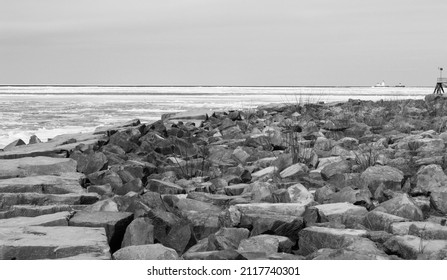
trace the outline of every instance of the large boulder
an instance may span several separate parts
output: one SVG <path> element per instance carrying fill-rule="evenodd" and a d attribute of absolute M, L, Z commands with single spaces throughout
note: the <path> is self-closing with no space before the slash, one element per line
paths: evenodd
<path fill-rule="evenodd" d="M 291 252 L 291 247 L 295 244 L 291 240 L 286 237 L 282 236 L 268 235 L 258 235 L 241 241 L 237 251 L 244 253 L 248 252 L 250 253 L 254 253 L 258 252 L 265 253 L 265 255 L 268 255 L 279 252 Z"/>
<path fill-rule="evenodd" d="M 296 240 L 298 233 L 304 226 L 303 220 L 301 216 L 304 212 L 305 208 L 302 204 L 290 203 L 277 203 L 273 204 L 267 203 L 254 203 L 252 204 L 240 204 L 230 207 L 221 213 L 219 217 L 220 224 L 227 227 L 242 227 L 251 228 L 251 235 L 253 236 L 261 234 L 273 234 L 288 237 L 293 240 Z"/>
<path fill-rule="evenodd" d="M 357 238 L 349 245 L 343 248 L 337 249 L 327 248 L 321 249 L 309 255 L 308 255 L 306 259 L 319 260 L 388 260 L 393 258 L 388 256 L 381 250 L 377 246 L 374 242 L 366 238 Z"/>
<path fill-rule="evenodd" d="M 109 139 L 109 144 L 115 145 L 121 147 L 127 153 L 128 153 L 134 150 L 137 150 L 138 148 L 137 142 L 141 135 L 141 133 L 138 129 L 134 128 L 129 128 L 124 131 L 119 131 L 113 134 Z"/>
<path fill-rule="evenodd" d="M 29 193 L 0 193 L 0 209 L 6 209 L 10 207 L 16 205 L 22 205 L 27 204 L 40 206 L 45 205 L 57 204 L 62 205 L 70 205 L 87 204 L 91 204 L 99 200 L 99 196 L 94 193 L 79 193 L 57 194 L 51 194 Z"/>
<path fill-rule="evenodd" d="M 63 157 L 64 158 L 68 156 L 71 152 L 81 145 L 87 149 L 97 147 L 106 140 L 104 135 L 95 135 L 92 133 L 79 133 L 75 134 L 68 134 L 56 136 L 49 141 L 44 143 L 38 143 L 31 145 L 24 145 L 18 146 L 8 151 L 0 152 L 0 159 L 17 159 L 27 157 L 36 157 L 41 156 L 59 158 Z"/>
<path fill-rule="evenodd" d="M 92 227 L 96 228 L 101 227 L 106 230 L 107 238 L 111 248 L 111 252 L 114 252 L 120 248 L 123 238 L 127 227 L 133 219 L 133 214 L 126 212 L 94 212 L 78 211 L 69 221 L 69 226 L 76 227 Z"/>
<path fill-rule="evenodd" d="M 14 149 L 15 147 L 23 145 L 27 145 L 26 144 L 22 139 L 18 139 L 14 141 L 7 145 L 2 149 L 5 151 L 9 151 Z"/>
<path fill-rule="evenodd" d="M 309 171 L 309 169 L 305 164 L 301 163 L 296 163 L 286 168 L 280 172 L 281 179 L 282 178 L 293 178 L 300 177 L 306 175 Z"/>
<path fill-rule="evenodd" d="M 57 176 L 53 175 L 46 175 L 12 178 L 0 180 L 0 192 L 5 193 L 33 192 L 36 193 L 59 194 L 74 193 L 83 193 L 86 191 L 82 186 L 84 179 L 84 175 L 80 173 L 63 173 Z"/>
<path fill-rule="evenodd" d="M 392 226 L 396 223 L 400 223 L 408 221 L 408 219 L 397 216 L 383 212 L 377 211 L 372 211 L 368 213 L 367 213 L 364 218 L 363 225 L 367 228 L 374 231 L 383 231 L 392 232 Z"/>
<path fill-rule="evenodd" d="M 241 228 L 221 228 L 215 233 L 208 236 L 208 245 L 207 250 L 237 250 L 241 241 L 248 238 L 250 233 L 249 229 Z"/>
<path fill-rule="evenodd" d="M 4 179 L 18 177 L 25 177 L 39 175 L 59 175 L 63 173 L 72 172 L 76 172 L 76 168 L 77 164 L 75 160 L 67 158 L 56 158 L 39 156 L 37 157 L 30 157 L 14 159 L 7 159 L 9 160 L 0 159 L 0 179 Z"/>
<path fill-rule="evenodd" d="M 147 245 L 128 246 L 123 248 L 117 251 L 113 254 L 113 259 L 118 260 L 175 260 L 179 259 L 178 255 L 175 250 L 164 246 L 160 244 L 151 244 Z"/>
<path fill-rule="evenodd" d="M 353 227 L 357 224 L 361 224 L 365 215 L 368 213 L 367 209 L 361 206 L 354 205 L 350 203 L 345 202 L 341 203 L 334 203 L 318 205 L 312 206 L 307 208 L 304 214 L 304 220 L 307 225 L 312 225 L 316 223 L 328 223 L 343 224 L 349 227 Z"/>
<path fill-rule="evenodd" d="M 67 227 L 61 226 L 52 227 L 32 226 L 27 227 L 0 227 L 0 259 L 7 260 L 21 260 L 44 259 L 56 259 L 94 253 L 99 258 L 110 259 L 109 247 L 104 228 Z"/>
<path fill-rule="evenodd" d="M 123 184 L 122 180 L 119 175 L 115 172 L 111 170 L 103 170 L 105 171 L 100 171 L 88 174 L 87 177 L 92 184 L 99 185 L 104 185 L 109 184 L 112 188 L 113 192 L 122 188 Z"/>
<path fill-rule="evenodd" d="M 291 204 L 292 203 L 300 203 L 304 205 L 308 205 L 315 201 L 314 200 L 313 196 L 305 186 L 299 183 L 297 183 L 287 188 L 287 191 L 289 195 Z"/>
<path fill-rule="evenodd" d="M 181 194 L 187 192 L 183 188 L 178 185 L 177 184 L 166 181 L 158 180 L 154 179 L 150 179 L 147 184 L 146 188 L 150 190 L 151 191 L 156 192 L 162 194 Z"/>
<path fill-rule="evenodd" d="M 397 235 L 412 235 L 420 237 L 423 239 L 428 240 L 436 239 L 439 240 L 447 240 L 447 227 L 431 222 L 416 222 L 405 222 L 393 223 L 390 228 L 390 232 Z"/>
<path fill-rule="evenodd" d="M 300 231 L 299 238 L 299 242 L 300 254 L 307 255 L 316 251 L 320 249 L 325 248 L 340 249 L 348 246 L 355 242 L 358 238 L 367 236 L 367 231 L 363 230 L 345 229 L 328 228 L 324 227 L 319 227 L 311 226 L 313 227 L 308 227 Z"/>
<path fill-rule="evenodd" d="M 419 169 L 416 175 L 416 185 L 414 189 L 412 189 L 412 193 L 418 194 L 420 193 L 425 194 L 435 192 L 443 191 L 447 192 L 447 176 L 444 172 L 441 166 L 434 164 L 430 164 L 432 165 L 423 166 Z"/>
<path fill-rule="evenodd" d="M 321 171 L 321 175 L 324 180 L 328 180 L 335 175 L 347 173 L 350 173 L 351 169 L 351 166 L 349 162 L 345 160 L 342 160 L 342 161 L 330 163 L 324 166 Z"/>
<path fill-rule="evenodd" d="M 366 169 L 361 175 L 361 179 L 365 182 L 366 186 L 370 189 L 371 193 L 374 194 L 379 186 L 379 185 L 383 184 L 385 188 L 393 190 L 401 190 L 401 185 L 404 178 L 402 171 L 393 167 L 387 166 L 371 166 Z"/>
<path fill-rule="evenodd" d="M 101 152 L 97 152 L 83 153 L 79 151 L 74 151 L 69 157 L 77 161 L 77 170 L 82 173 L 87 174 L 93 173 L 107 168 L 108 159 L 107 159 L 106 155 Z"/>
<path fill-rule="evenodd" d="M 32 205 L 15 205 L 11 206 L 8 210 L 0 212 L 0 219 L 5 219 L 17 217 L 34 217 L 44 215 L 53 214 L 58 212 L 71 211 L 73 210 L 73 206 L 67 205 L 59 205 L 46 205 L 42 206 Z"/>
<path fill-rule="evenodd" d="M 123 247 L 139 245 L 152 244 L 154 243 L 154 226 L 151 224 L 149 219 L 145 218 L 137 218 L 130 223 L 126 229 L 121 246 L 123 249 Z"/>
<path fill-rule="evenodd" d="M 72 213 L 66 211 L 60 212 L 44 215 L 33 217 L 17 217 L 6 219 L 0 219 L 0 227 L 15 227 L 38 226 L 68 226 L 68 221 L 72 214 Z"/>
<path fill-rule="evenodd" d="M 367 208 L 368 209 L 370 209 L 373 205 L 371 200 L 372 196 L 371 192 L 367 188 L 357 189 L 353 189 L 350 187 L 346 187 L 337 192 L 333 193 L 328 196 L 327 202 L 332 203 L 346 202 L 351 203 L 357 205 L 361 205 Z"/>
<path fill-rule="evenodd" d="M 390 254 L 396 254 L 404 259 L 417 259 L 419 255 L 425 254 L 427 255 L 439 253 L 447 250 L 447 240 L 437 240 L 433 239 L 427 240 L 416 236 L 410 235 L 404 235 L 400 236 L 394 236 L 384 243 L 385 248 L 387 249 Z"/>
<path fill-rule="evenodd" d="M 421 221 L 425 218 L 422 211 L 407 194 L 400 194 L 395 197 L 380 204 L 372 211 L 379 211 L 388 213 L 393 215 L 402 217 L 411 220 L 417 221 Z"/>
<path fill-rule="evenodd" d="M 435 191 L 430 193 L 430 202 L 434 209 L 442 213 L 443 214 L 447 214 L 447 190 L 445 191 Z"/>
<path fill-rule="evenodd" d="M 238 251 L 228 249 L 230 250 L 221 250 L 219 251 L 217 250 L 201 252 L 188 252 L 182 255 L 182 258 L 186 260 L 246 260 L 246 258 L 241 255 Z"/>

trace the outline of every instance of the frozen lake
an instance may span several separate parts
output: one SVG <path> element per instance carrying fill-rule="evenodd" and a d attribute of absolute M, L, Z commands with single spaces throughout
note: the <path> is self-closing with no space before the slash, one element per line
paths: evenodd
<path fill-rule="evenodd" d="M 295 103 L 344 101 L 351 99 L 373 100 L 422 99 L 426 95 L 432 93 L 433 88 L 415 87 L 398 88 L 394 87 L 375 88 L 369 87 L 140 87 L 56 86 L 0 86 L 0 148 L 19 138 L 27 142 L 30 136 L 35 134 L 43 141 L 60 134 L 80 132 L 88 132 L 99 126 L 113 124 L 137 118 L 144 122 L 156 121 L 165 113 L 206 108 L 214 110 L 242 109 L 255 107 L 271 103 Z"/>

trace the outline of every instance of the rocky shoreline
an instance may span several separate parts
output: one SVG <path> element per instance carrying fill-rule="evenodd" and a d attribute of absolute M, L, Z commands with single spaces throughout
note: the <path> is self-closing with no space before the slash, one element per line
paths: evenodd
<path fill-rule="evenodd" d="M 43 143 L 34 137 L 27 146 L 22 140 L 13 142 L 0 152 L 0 259 L 274 259 L 283 260 L 306 259 L 384 260 L 403 259 L 447 259 L 447 153 L 447 97 L 429 94 L 424 100 L 367 101 L 353 100 L 344 103 L 322 104 L 288 104 L 265 106 L 255 110 L 220 112 L 189 112 L 167 115 L 155 123 L 145 124 L 137 120 L 113 127 L 101 127 L 92 133 L 62 135 Z"/>

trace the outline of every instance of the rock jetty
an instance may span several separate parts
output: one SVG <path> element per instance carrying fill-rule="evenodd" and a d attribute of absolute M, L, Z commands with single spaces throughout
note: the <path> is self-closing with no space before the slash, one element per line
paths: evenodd
<path fill-rule="evenodd" d="M 306 260 L 343 259 L 348 260 L 447 259 L 447 152 L 447 99 L 439 95 L 429 95 L 423 100 L 381 101 L 377 102 L 353 100 L 341 103 L 321 104 L 292 104 L 270 105 L 251 110 L 219 112 L 203 111 L 164 115 L 161 120 L 148 124 L 135 120 L 112 127 L 101 127 L 91 133 L 63 135 L 46 142 L 17 140 L 0 152 L 0 259 L 151 259 L 168 260 L 243 259 Z"/>

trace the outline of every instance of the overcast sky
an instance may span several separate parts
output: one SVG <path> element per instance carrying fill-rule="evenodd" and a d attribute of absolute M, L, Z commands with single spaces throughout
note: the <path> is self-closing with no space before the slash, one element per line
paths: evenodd
<path fill-rule="evenodd" d="M 437 66 L 447 66 L 447 0 L 305 0 L 71 0 L 0 0 L 0 84 L 131 84 L 166 85 L 372 85 L 383 80 L 389 84 L 423 85 L 434 86 L 438 73 Z"/>

